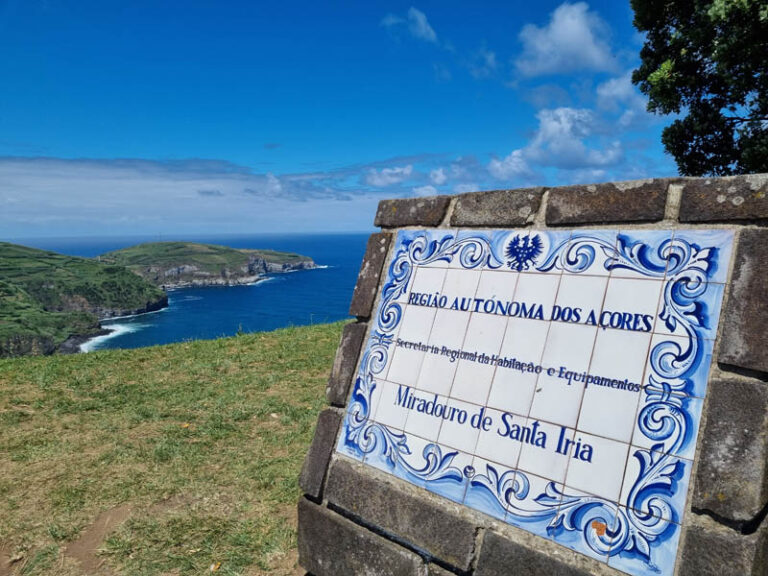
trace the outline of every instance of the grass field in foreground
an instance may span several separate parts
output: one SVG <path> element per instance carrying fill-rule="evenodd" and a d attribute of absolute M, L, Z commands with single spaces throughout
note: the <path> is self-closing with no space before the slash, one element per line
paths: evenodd
<path fill-rule="evenodd" d="M 338 323 L 126 351 L 114 350 L 77 355 L 0 360 L 0 574 L 69 575 L 89 574 L 178 575 L 210 573 L 212 566 L 218 574 L 297 574 L 295 530 L 298 474 L 311 438 L 318 411 L 324 406 L 324 390 L 343 324 Z"/>

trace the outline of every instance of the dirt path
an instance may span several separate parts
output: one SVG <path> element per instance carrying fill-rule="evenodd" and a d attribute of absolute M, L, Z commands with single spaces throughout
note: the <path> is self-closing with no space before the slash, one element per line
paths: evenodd
<path fill-rule="evenodd" d="M 98 556 L 98 551 L 102 546 L 107 536 L 116 528 L 128 519 L 132 511 L 129 506 L 123 505 L 100 513 L 88 529 L 87 527 L 78 539 L 68 544 L 64 549 L 64 555 L 79 562 L 81 568 L 84 574 L 93 574 L 102 567 L 103 559 Z M 110 573 L 106 568 L 100 571 L 104 574 Z"/>

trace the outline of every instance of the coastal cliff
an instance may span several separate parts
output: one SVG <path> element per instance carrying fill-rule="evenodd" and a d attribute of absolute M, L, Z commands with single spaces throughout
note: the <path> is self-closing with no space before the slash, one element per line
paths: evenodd
<path fill-rule="evenodd" d="M 185 242 L 158 242 L 141 244 L 136 246 L 103 254 L 100 259 L 105 262 L 122 265 L 156 286 L 166 289 L 194 286 L 229 286 L 255 283 L 269 274 L 290 272 L 318 267 L 311 258 L 296 254 L 266 250 L 236 249 L 223 246 Z"/>
<path fill-rule="evenodd" d="M 268 275 L 317 268 L 311 258 L 296 254 L 266 250 L 245 250 L 213 245 L 181 242 L 147 243 L 108 253 L 95 259 L 81 258 L 0 242 L 0 357 L 79 352 L 81 344 L 93 337 L 110 333 L 100 325 L 100 320 L 156 311 L 169 306 L 166 290 L 190 286 L 226 286 L 255 283 Z"/>
<path fill-rule="evenodd" d="M 99 319 L 153 311 L 167 306 L 168 298 L 165 292 L 121 266 L 109 265 L 85 258 L 79 258 L 7 243 L 0 242 L 0 357 L 75 351 L 74 343 L 103 333 Z"/>

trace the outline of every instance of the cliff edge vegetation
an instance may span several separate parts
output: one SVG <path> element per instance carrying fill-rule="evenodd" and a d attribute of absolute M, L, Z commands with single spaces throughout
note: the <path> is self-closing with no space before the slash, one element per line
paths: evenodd
<path fill-rule="evenodd" d="M 343 324 L 337 323 L 131 350 L 107 350 L 77 355 L 0 359 L 0 445 L 4 454 L 0 488 L 0 575 L 73 576 L 100 574 L 143 576 L 216 574 L 289 576 L 303 574 L 296 565 L 296 503 L 300 495 L 297 480 L 319 411 L 325 406 L 324 392 Z"/>
<path fill-rule="evenodd" d="M 61 349 L 70 338 L 80 339 L 100 333 L 99 319 L 157 310 L 167 305 L 167 296 L 163 291 L 121 266 L 111 265 L 88 259 L 69 256 L 8 243 L 0 242 L 0 357 L 30 354 L 49 354 Z"/>
<path fill-rule="evenodd" d="M 143 244 L 103 254 L 100 259 L 105 262 L 123 265 L 155 285 L 170 288 L 190 286 L 253 284 L 266 274 L 316 268 L 312 258 L 296 254 L 269 250 L 236 249 L 223 246 L 188 242 L 157 242 Z"/>

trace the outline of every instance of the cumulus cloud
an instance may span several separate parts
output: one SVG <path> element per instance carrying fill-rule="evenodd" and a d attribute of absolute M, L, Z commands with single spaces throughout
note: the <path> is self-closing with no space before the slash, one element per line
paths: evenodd
<path fill-rule="evenodd" d="M 411 176 L 413 169 L 412 164 L 407 166 L 387 168 L 379 170 L 373 168 L 369 169 L 365 177 L 365 183 L 374 187 L 384 187 L 399 184 Z"/>
<path fill-rule="evenodd" d="M 647 121 L 651 115 L 646 112 L 646 99 L 632 83 L 631 78 L 631 69 L 621 76 L 610 79 L 598 85 L 596 92 L 598 108 L 610 111 L 620 111 L 621 115 L 618 120 L 619 125 L 626 128 L 641 122 Z"/>
<path fill-rule="evenodd" d="M 606 169 L 617 167 L 624 160 L 624 152 L 621 143 L 615 139 L 606 143 L 600 129 L 600 120 L 591 109 L 560 107 L 553 109 L 542 109 L 537 114 L 538 128 L 529 142 L 525 147 L 515 150 L 502 159 L 492 159 L 488 165 L 488 172 L 497 180 L 508 180 L 518 178 L 529 178 L 533 176 L 535 167 L 570 171 L 574 174 L 604 174 Z"/>
<path fill-rule="evenodd" d="M 518 36 L 524 48 L 522 54 L 516 61 L 516 66 L 519 72 L 526 76 L 534 76 L 563 73 L 570 73 L 587 70 L 596 71 L 610 71 L 616 69 L 616 62 L 609 45 L 605 40 L 609 32 L 608 27 L 596 13 L 590 11 L 588 5 L 583 2 L 572 4 L 567 2 L 560 5 L 550 16 L 550 21 L 543 28 L 532 24 L 525 25 Z"/>
<path fill-rule="evenodd" d="M 431 182 L 435 185 L 441 185 L 445 183 L 448 179 L 448 178 L 443 167 L 442 167 L 431 170 L 429 175 Z"/>
<path fill-rule="evenodd" d="M 620 104 L 631 103 L 635 101 L 643 101 L 640 95 L 635 89 L 631 82 L 631 70 L 622 76 L 610 79 L 598 85 L 596 92 L 598 104 L 603 107 L 609 109 L 614 109 Z"/>
<path fill-rule="evenodd" d="M 515 178 L 527 176 L 531 175 L 531 170 L 523 155 L 523 150 L 515 150 L 502 159 L 494 158 L 488 163 L 488 169 L 492 176 L 499 180 L 509 180 Z"/>
<path fill-rule="evenodd" d="M 437 44 L 438 40 L 437 34 L 429 22 L 424 12 L 421 11 L 411 6 L 404 17 L 389 13 L 381 21 L 381 25 L 387 28 L 395 28 L 403 25 L 407 26 L 408 31 L 412 37 L 431 43 Z"/>
<path fill-rule="evenodd" d="M 525 154 L 534 161 L 540 164 L 572 169 L 577 168 L 600 167 L 616 164 L 622 158 L 622 148 L 618 141 L 611 142 L 608 147 L 602 150 L 589 147 L 586 143 L 586 139 L 594 135 L 597 122 L 594 114 L 591 110 L 563 107 L 552 110 L 548 109 L 541 110 L 537 115 L 539 127 Z"/>

